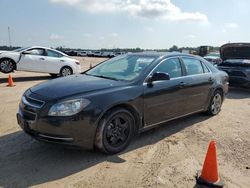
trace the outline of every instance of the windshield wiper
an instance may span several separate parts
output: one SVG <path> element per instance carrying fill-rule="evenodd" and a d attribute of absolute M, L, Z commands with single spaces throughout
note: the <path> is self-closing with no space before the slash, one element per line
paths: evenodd
<path fill-rule="evenodd" d="M 118 81 L 122 81 L 120 80 L 115 78 L 102 75 L 94 75 L 86 73 L 85 74 L 87 75 L 97 77 L 108 79 Z"/>

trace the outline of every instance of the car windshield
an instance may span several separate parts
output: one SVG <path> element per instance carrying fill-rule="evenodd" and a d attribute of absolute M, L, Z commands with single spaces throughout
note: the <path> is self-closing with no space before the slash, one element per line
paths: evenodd
<path fill-rule="evenodd" d="M 124 55 L 108 60 L 101 64 L 86 72 L 87 75 L 93 75 L 91 76 L 101 77 L 109 79 L 127 81 L 131 81 L 139 77 L 140 74 L 145 70 L 148 65 L 152 63 L 156 58 L 155 56 L 151 56 L 133 55 Z"/>
<path fill-rule="evenodd" d="M 24 48 L 19 48 L 15 50 L 12 51 L 16 52 L 20 52 L 24 50 L 28 49 L 28 47 Z"/>

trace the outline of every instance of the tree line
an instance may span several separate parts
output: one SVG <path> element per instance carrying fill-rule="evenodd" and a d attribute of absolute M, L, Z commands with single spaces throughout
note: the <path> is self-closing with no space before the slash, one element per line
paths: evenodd
<path fill-rule="evenodd" d="M 98 50 L 102 51 L 119 52 L 137 52 L 150 51 L 167 52 L 171 52 L 178 51 L 182 52 L 184 50 L 189 50 L 190 52 L 195 51 L 199 51 L 199 47 L 179 47 L 175 45 L 172 46 L 172 47 L 164 49 L 145 49 L 137 47 L 135 48 L 117 48 L 109 49 L 103 48 Z M 72 51 L 70 50 L 77 51 L 95 51 L 97 50 L 90 49 L 72 48 L 68 48 L 60 46 L 58 47 L 55 48 L 55 49 L 63 52 L 68 51 Z M 14 50 L 20 48 L 20 46 L 0 46 L 0 50 L 5 50 L 9 51 Z M 214 51 L 218 51 L 219 49 L 219 47 L 212 47 Z"/>

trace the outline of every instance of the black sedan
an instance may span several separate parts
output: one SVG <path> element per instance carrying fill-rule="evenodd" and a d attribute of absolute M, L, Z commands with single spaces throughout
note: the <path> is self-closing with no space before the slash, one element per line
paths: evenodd
<path fill-rule="evenodd" d="M 138 133 L 147 130 L 165 122 L 188 115 L 199 112 L 205 112 L 210 115 L 217 115 L 220 111 L 224 97 L 228 90 L 228 75 L 224 72 L 217 69 L 203 58 L 185 54 L 175 53 L 162 54 L 158 53 L 140 53 L 124 55 L 108 60 L 81 74 L 52 80 L 33 87 L 27 90 L 22 97 L 17 118 L 19 124 L 25 132 L 38 140 L 69 145 L 81 146 L 82 148 L 91 149 L 95 147 L 107 153 L 116 153 L 121 151 L 126 148 L 133 137 Z"/>

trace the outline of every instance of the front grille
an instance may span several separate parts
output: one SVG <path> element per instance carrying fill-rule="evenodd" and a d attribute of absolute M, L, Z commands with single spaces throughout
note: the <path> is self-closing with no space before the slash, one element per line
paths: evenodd
<path fill-rule="evenodd" d="M 23 99 L 22 99 L 24 103 L 30 106 L 37 108 L 41 108 L 44 104 L 46 102 L 36 99 L 26 96 L 23 96 Z"/>
<path fill-rule="evenodd" d="M 36 118 L 36 113 L 33 113 L 24 109 L 23 114 L 24 119 L 34 121 Z"/>
<path fill-rule="evenodd" d="M 20 107 L 22 108 L 23 112 L 24 119 L 29 120 L 35 121 L 33 120 L 35 120 L 37 115 L 37 112 L 45 103 L 46 102 L 36 99 L 26 96 L 23 96 L 22 99 Z"/>

